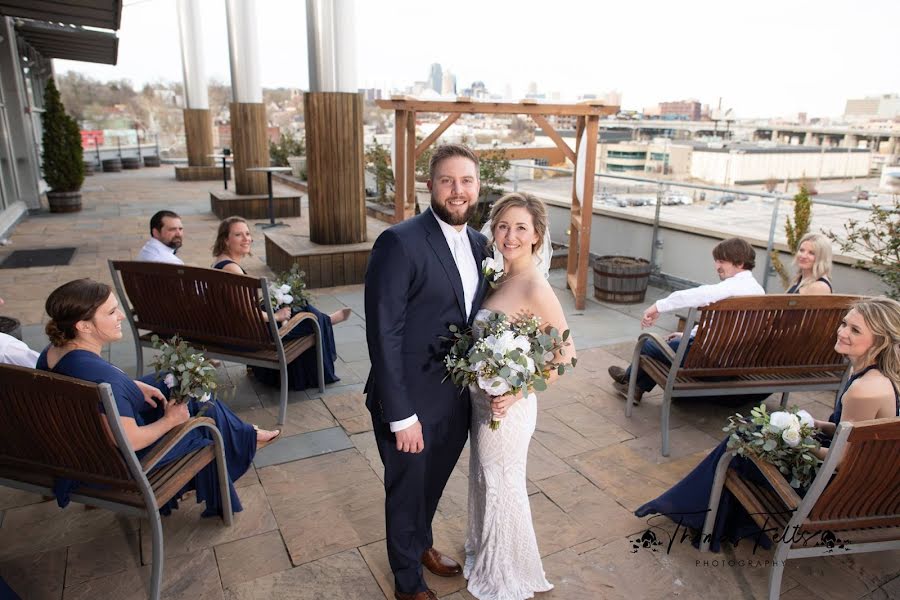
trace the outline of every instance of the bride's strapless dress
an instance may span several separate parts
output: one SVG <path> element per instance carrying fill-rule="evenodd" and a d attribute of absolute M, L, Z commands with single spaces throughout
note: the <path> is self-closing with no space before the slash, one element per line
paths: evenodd
<path fill-rule="evenodd" d="M 546 579 L 537 545 L 526 486 L 526 465 L 529 444 L 536 425 L 536 397 L 533 393 L 512 405 L 496 431 L 490 430 L 490 397 L 476 386 L 471 386 L 472 414 L 470 433 L 470 458 L 468 504 L 468 520 L 464 574 L 468 582 L 467 590 L 480 600 L 521 600 L 533 597 L 535 592 L 548 591 L 554 587 Z M 482 308 L 476 315 L 473 333 L 477 338 L 484 332 L 478 323 L 492 313 Z"/>

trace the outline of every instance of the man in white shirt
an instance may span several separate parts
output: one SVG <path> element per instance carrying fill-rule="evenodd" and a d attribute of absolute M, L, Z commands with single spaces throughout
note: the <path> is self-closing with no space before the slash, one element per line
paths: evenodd
<path fill-rule="evenodd" d="M 9 364 L 34 368 L 40 355 L 21 341 L 14 337 L 0 332 L 0 364 Z M 0 297 L 0 306 L 4 305 L 4 300 Z"/>
<path fill-rule="evenodd" d="M 751 272 L 755 265 L 755 252 L 749 243 L 739 238 L 729 238 L 717 244 L 712 251 L 717 273 L 721 281 L 716 284 L 706 285 L 674 292 L 667 297 L 659 300 L 645 310 L 641 322 L 642 328 L 651 327 L 662 313 L 693 307 L 701 307 L 734 296 L 764 295 L 765 291 L 753 277 Z M 610 366 L 608 371 L 619 391 L 626 395 L 632 366 L 627 369 L 617 366 Z M 640 401 L 643 393 L 652 390 L 656 382 L 646 373 L 638 371 L 635 401 Z M 664 362 L 668 362 L 668 358 L 656 344 L 647 339 L 640 353 Z M 672 350 L 677 351 L 683 337 L 681 333 L 673 333 L 665 338 Z M 690 344 L 696 332 L 696 328 L 690 332 L 687 343 Z"/>
<path fill-rule="evenodd" d="M 151 237 L 145 244 L 139 253 L 136 260 L 151 262 L 158 262 L 183 265 L 183 261 L 175 255 L 183 242 L 183 225 L 179 215 L 171 211 L 163 210 L 153 215 L 150 222 L 150 229 Z"/>

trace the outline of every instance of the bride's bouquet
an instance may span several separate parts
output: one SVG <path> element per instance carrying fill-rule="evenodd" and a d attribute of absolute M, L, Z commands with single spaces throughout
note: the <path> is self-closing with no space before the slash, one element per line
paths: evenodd
<path fill-rule="evenodd" d="M 164 342 L 155 334 L 151 339 L 154 348 L 160 352 L 153 360 L 153 366 L 158 375 L 170 390 L 170 397 L 180 403 L 186 402 L 192 398 L 204 403 L 209 401 L 218 386 L 216 369 L 200 351 L 190 346 L 177 335 Z"/>
<path fill-rule="evenodd" d="M 305 273 L 299 269 L 299 264 L 294 262 L 290 270 L 282 274 L 269 284 L 269 293 L 273 311 L 277 311 L 284 306 L 288 306 L 298 309 L 304 309 L 308 304 L 310 297 L 306 290 Z"/>
<path fill-rule="evenodd" d="M 729 434 L 727 448 L 739 455 L 752 455 L 777 467 L 794 488 L 807 488 L 812 481 L 821 462 L 813 452 L 822 446 L 816 436 L 820 431 L 814 427 L 814 419 L 807 411 L 794 407 L 786 411 L 777 411 L 769 414 L 764 403 L 752 410 L 749 418 L 739 414 L 729 417 L 729 424 L 722 429 Z"/>
<path fill-rule="evenodd" d="M 512 322 L 503 313 L 492 313 L 485 321 L 478 320 L 479 326 L 483 326 L 483 334 L 478 340 L 474 340 L 471 330 L 462 331 L 455 325 L 449 326 L 451 336 L 446 339 L 454 343 L 445 359 L 445 366 L 452 381 L 460 387 L 476 385 L 490 396 L 501 396 L 519 391 L 526 396 L 531 390 L 542 391 L 548 386 L 546 380 L 554 370 L 561 376 L 567 368 L 576 366 L 575 357 L 568 363 L 554 362 L 555 355 L 565 356 L 565 347 L 569 345 L 569 329 L 560 334 L 554 327 L 542 332 L 540 319 L 534 315 L 524 314 Z M 490 426 L 493 431 L 500 427 L 499 420 L 492 420 Z"/>

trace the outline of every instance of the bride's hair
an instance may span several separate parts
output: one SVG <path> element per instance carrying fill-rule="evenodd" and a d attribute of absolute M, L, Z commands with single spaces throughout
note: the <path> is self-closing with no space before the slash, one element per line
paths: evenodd
<path fill-rule="evenodd" d="M 541 248 L 546 236 L 548 220 L 546 206 L 541 200 L 530 194 L 517 192 L 505 195 L 494 203 L 489 217 L 493 228 L 497 223 L 502 214 L 509 209 L 515 207 L 526 208 L 532 217 L 534 229 L 538 237 L 537 243 L 532 246 L 532 253 L 536 252 Z M 494 239 L 492 228 L 488 245 L 488 249 L 492 246 Z"/>
<path fill-rule="evenodd" d="M 62 346 L 76 337 L 77 333 L 75 326 L 80 321 L 88 321 L 93 318 L 98 308 L 106 302 L 112 292 L 109 285 L 86 278 L 71 281 L 55 289 L 48 297 L 45 303 L 45 309 L 51 320 L 46 324 L 45 331 L 52 345 L 57 347 Z"/>

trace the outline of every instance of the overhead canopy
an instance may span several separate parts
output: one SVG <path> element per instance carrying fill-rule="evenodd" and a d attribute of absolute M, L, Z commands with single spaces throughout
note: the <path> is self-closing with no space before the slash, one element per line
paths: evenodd
<path fill-rule="evenodd" d="M 117 61 L 118 38 L 115 33 L 84 29 L 80 27 L 61 25 L 36 21 L 22 21 L 16 23 L 16 30 L 23 39 L 44 57 L 115 65 Z"/>
<path fill-rule="evenodd" d="M 18 17 L 43 21 L 101 28 L 115 31 L 120 28 L 122 8 L 122 0 L 0 0 L 0 14 L 11 17 Z"/>

